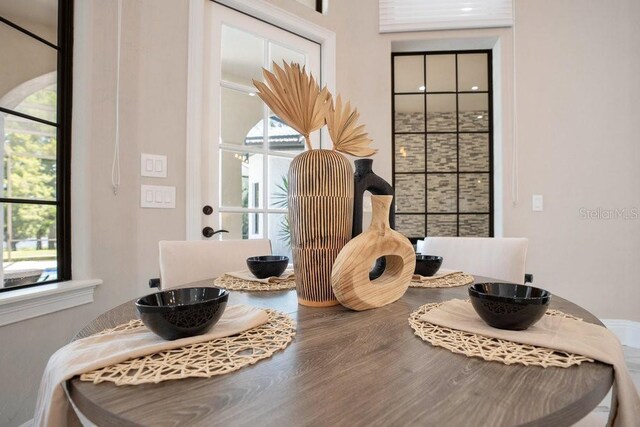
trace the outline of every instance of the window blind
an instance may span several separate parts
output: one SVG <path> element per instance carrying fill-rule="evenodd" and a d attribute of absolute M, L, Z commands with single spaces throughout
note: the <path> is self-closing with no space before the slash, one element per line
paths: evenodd
<path fill-rule="evenodd" d="M 379 29 L 381 33 L 413 31 L 500 27 L 510 27 L 513 21 L 512 8 L 512 0 L 379 0 Z"/>

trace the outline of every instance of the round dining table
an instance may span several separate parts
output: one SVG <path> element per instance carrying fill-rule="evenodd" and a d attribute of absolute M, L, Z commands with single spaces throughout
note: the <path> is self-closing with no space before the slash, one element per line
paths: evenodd
<path fill-rule="evenodd" d="M 436 426 L 569 426 L 585 416 L 605 397 L 613 382 L 613 367 L 595 361 L 567 368 L 509 365 L 453 353 L 443 348 L 433 346 L 417 337 L 408 322 L 410 314 L 424 304 L 468 297 L 466 286 L 434 289 L 410 288 L 397 302 L 375 309 L 359 312 L 342 307 L 314 308 L 298 305 L 295 291 L 253 292 L 231 292 L 229 304 L 245 304 L 287 312 L 296 322 L 296 336 L 285 349 L 268 358 L 234 372 L 209 378 L 190 378 L 151 384 L 117 386 L 108 382 L 96 384 L 81 381 L 77 376 L 67 382 L 70 397 L 84 416 L 97 425 L 202 426 L 312 425 L 316 426 L 398 426 L 413 425 Z M 102 314 L 80 331 L 75 340 L 128 321 L 137 317 L 134 301 L 130 301 Z M 600 323 L 597 318 L 581 307 L 554 295 L 550 307 L 582 318 L 586 322 Z M 490 281 L 476 276 L 476 282 Z"/>

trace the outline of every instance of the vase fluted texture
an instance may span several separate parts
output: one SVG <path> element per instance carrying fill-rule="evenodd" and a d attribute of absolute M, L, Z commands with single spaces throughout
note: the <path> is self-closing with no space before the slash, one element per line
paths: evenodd
<path fill-rule="evenodd" d="M 337 305 L 338 303 L 331 287 L 331 273 L 333 264 L 339 252 L 351 238 L 352 229 L 354 193 L 353 172 L 351 165 L 345 157 L 333 150 L 309 150 L 295 157 L 290 165 L 288 177 L 289 183 L 288 205 L 293 259 L 298 301 L 302 305 L 319 307 Z"/>

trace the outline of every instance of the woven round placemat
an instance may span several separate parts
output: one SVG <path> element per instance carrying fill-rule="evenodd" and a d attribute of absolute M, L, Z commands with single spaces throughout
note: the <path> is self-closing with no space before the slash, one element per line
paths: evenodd
<path fill-rule="evenodd" d="M 431 303 L 422 306 L 410 315 L 409 323 L 417 336 L 435 346 L 446 348 L 452 352 L 462 354 L 471 357 L 477 357 L 489 361 L 497 361 L 508 365 L 513 364 L 531 365 L 545 367 L 560 367 L 565 368 L 575 365 L 579 365 L 583 362 L 593 362 L 593 359 L 578 355 L 559 351 L 547 348 L 517 343 L 501 339 L 486 337 L 481 335 L 439 326 L 419 320 L 421 316 L 443 303 Z M 553 316 L 559 316 L 581 320 L 583 320 L 557 310 L 548 310 L 546 315 Z"/>
<path fill-rule="evenodd" d="M 262 325 L 233 336 L 226 337 L 169 350 L 129 360 L 110 366 L 82 374 L 80 380 L 96 383 L 107 381 L 120 385 L 134 385 L 148 383 L 158 383 L 163 381 L 193 377 L 201 377 L 205 378 L 228 373 L 270 357 L 276 352 L 284 349 L 292 340 L 295 334 L 295 323 L 291 317 L 284 313 L 267 308 L 268 322 Z M 137 319 L 98 334 L 102 334 L 120 330 L 133 329 L 143 326 L 141 321 Z"/>
<path fill-rule="evenodd" d="M 274 291 L 294 289 L 296 287 L 295 278 L 286 279 L 273 283 L 266 283 L 246 280 L 226 274 L 224 274 L 213 281 L 216 286 L 222 287 L 228 290 L 245 291 Z"/>
<path fill-rule="evenodd" d="M 424 281 L 420 281 L 412 280 L 410 283 L 410 287 L 417 288 L 447 288 L 461 286 L 466 285 L 470 285 L 474 280 L 474 276 L 460 272 L 459 273 L 455 273 L 439 278 L 431 279 Z"/>

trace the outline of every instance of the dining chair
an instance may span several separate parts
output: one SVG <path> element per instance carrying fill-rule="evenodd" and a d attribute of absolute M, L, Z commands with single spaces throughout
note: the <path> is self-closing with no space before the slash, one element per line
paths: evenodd
<path fill-rule="evenodd" d="M 183 241 L 159 241 L 160 287 L 166 289 L 197 281 L 215 278 L 227 272 L 246 269 L 246 258 L 253 256 L 270 255 L 272 251 L 270 240 L 266 239 L 246 239 L 242 240 Z"/>
<path fill-rule="evenodd" d="M 443 257 L 442 268 L 461 270 L 467 273 L 508 281 L 513 283 L 524 284 L 525 280 L 525 269 L 528 238 L 490 238 L 468 237 L 426 237 L 417 252 L 426 255 L 437 255 Z"/>

